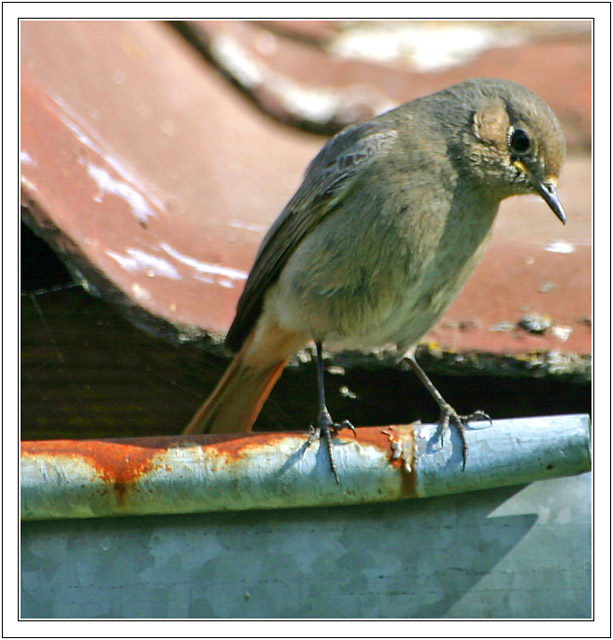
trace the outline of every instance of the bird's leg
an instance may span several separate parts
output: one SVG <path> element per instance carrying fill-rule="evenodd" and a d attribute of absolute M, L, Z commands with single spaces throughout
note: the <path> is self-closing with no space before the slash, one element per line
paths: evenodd
<path fill-rule="evenodd" d="M 405 358 L 414 372 L 435 400 L 439 406 L 441 411 L 439 422 L 441 443 L 443 440 L 444 433 L 451 425 L 455 427 L 459 435 L 462 447 L 462 456 L 463 462 L 462 469 L 465 470 L 468 453 L 468 447 L 465 437 L 465 433 L 466 427 L 470 421 L 482 419 L 491 422 L 491 419 L 488 414 L 480 410 L 478 410 L 468 415 L 459 415 L 451 405 L 445 400 L 437 389 L 417 362 L 413 354 L 405 354 Z"/>
<path fill-rule="evenodd" d="M 311 426 L 311 432 L 307 441 L 305 448 L 323 437 L 324 438 L 329 456 L 331 469 L 335 477 L 337 483 L 340 483 L 333 454 L 333 447 L 332 436 L 343 428 L 347 428 L 351 429 L 357 438 L 357 434 L 355 428 L 348 420 L 344 420 L 340 423 L 334 423 L 326 406 L 325 398 L 324 379 L 324 370 L 322 354 L 322 345 L 321 341 L 315 341 L 318 391 L 318 411 L 317 426 Z"/>

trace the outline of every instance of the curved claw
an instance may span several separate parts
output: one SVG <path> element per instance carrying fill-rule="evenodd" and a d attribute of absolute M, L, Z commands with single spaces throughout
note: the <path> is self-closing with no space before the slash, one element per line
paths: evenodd
<path fill-rule="evenodd" d="M 459 435 L 462 447 L 462 470 L 465 471 L 468 454 L 468 447 L 465 436 L 466 429 L 470 422 L 476 420 L 486 420 L 490 422 L 491 427 L 493 424 L 492 420 L 488 414 L 481 410 L 475 411 L 468 415 L 459 415 L 451 405 L 447 405 L 442 408 L 440 420 L 439 421 L 441 446 L 443 445 L 444 433 L 452 424 L 454 426 Z"/>
<path fill-rule="evenodd" d="M 337 470 L 333 452 L 333 445 L 332 436 L 337 434 L 341 429 L 348 428 L 353 431 L 355 437 L 357 438 L 357 433 L 355 428 L 349 420 L 344 420 L 339 423 L 333 422 L 327 411 L 321 413 L 318 419 L 318 426 L 310 425 L 310 432 L 302 453 L 312 444 L 317 440 L 324 439 L 329 456 L 330 466 L 338 485 L 340 481 Z"/>
<path fill-rule="evenodd" d="M 336 434 L 343 429 L 350 429 L 353 433 L 357 440 L 357 432 L 353 424 L 349 420 L 345 419 L 339 423 L 335 423 L 330 426 L 331 430 Z"/>
<path fill-rule="evenodd" d="M 488 428 L 493 426 L 493 422 L 490 416 L 485 412 L 481 410 L 477 410 L 466 416 L 460 416 L 460 417 L 466 426 L 469 422 L 482 420 L 490 423 Z"/>

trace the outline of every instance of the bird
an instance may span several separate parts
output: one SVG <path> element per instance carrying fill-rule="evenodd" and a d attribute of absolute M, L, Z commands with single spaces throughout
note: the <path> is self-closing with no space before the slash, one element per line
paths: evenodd
<path fill-rule="evenodd" d="M 464 470 L 468 452 L 464 431 L 471 420 L 490 419 L 482 410 L 460 416 L 435 387 L 414 357 L 417 344 L 454 300 L 485 252 L 500 202 L 511 195 L 538 194 L 564 225 L 567 219 L 556 190 L 566 151 L 565 135 L 554 113 L 544 101 L 522 85 L 506 80 L 476 77 L 410 101 L 367 121 L 351 125 L 329 139 L 307 168 L 302 183 L 265 235 L 237 306 L 235 317 L 225 339 L 225 347 L 235 354 L 224 375 L 184 430 L 184 434 L 248 432 L 290 357 L 308 343 L 314 342 L 318 389 L 318 413 L 306 446 L 322 438 L 328 450 L 331 468 L 338 483 L 339 478 L 333 454 L 333 438 L 344 426 L 355 430 L 350 421 L 334 422 L 326 406 L 322 348 L 368 350 L 389 345 L 397 349 L 399 363 L 416 374 L 439 406 L 441 436 L 452 425 L 460 434 Z"/>

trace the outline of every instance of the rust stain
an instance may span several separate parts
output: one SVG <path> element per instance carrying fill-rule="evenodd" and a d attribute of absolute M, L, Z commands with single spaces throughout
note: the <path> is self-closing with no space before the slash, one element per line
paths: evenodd
<path fill-rule="evenodd" d="M 98 475 L 106 486 L 113 489 L 119 505 L 125 504 L 126 495 L 138 480 L 154 468 L 154 458 L 160 455 L 160 464 L 168 473 L 173 471 L 163 457 L 170 449 L 198 445 L 205 451 L 226 459 L 229 464 L 242 458 L 248 450 L 256 450 L 264 446 L 275 445 L 288 436 L 296 436 L 296 432 L 273 432 L 275 433 L 194 435 L 184 436 L 163 436 L 144 438 L 81 440 L 26 441 L 21 444 L 21 457 L 62 457 L 81 461 L 90 466 Z"/>
<path fill-rule="evenodd" d="M 417 490 L 416 454 L 414 434 L 412 429 L 409 436 L 410 440 L 410 452 L 403 452 L 402 459 L 401 457 L 402 463 L 400 469 L 402 480 L 403 493 L 410 498 L 419 498 Z"/>
<path fill-rule="evenodd" d="M 413 429 L 416 423 L 404 426 L 396 426 L 394 425 L 378 428 L 379 432 L 387 439 L 387 447 L 390 451 L 390 465 L 399 470 L 402 482 L 402 491 L 405 496 L 409 498 L 417 498 L 416 483 L 415 460 L 414 433 Z"/>
<path fill-rule="evenodd" d="M 156 466 L 154 459 L 158 457 L 158 466 L 171 474 L 172 468 L 165 456 L 172 448 L 200 447 L 202 451 L 220 459 L 231 465 L 242 459 L 245 455 L 269 447 L 275 447 L 288 438 L 307 438 L 307 432 L 286 431 L 252 433 L 163 436 L 143 438 L 76 440 L 26 441 L 21 444 L 21 457 L 47 458 L 60 457 L 83 462 L 96 472 L 106 488 L 114 490 L 118 506 L 124 505 L 127 497 L 141 478 Z M 413 425 L 403 426 L 361 427 L 356 430 L 358 443 L 375 447 L 389 457 L 389 464 L 398 470 L 402 477 L 403 492 L 409 497 L 415 496 Z M 355 440 L 352 432 L 343 430 L 336 438 L 348 441 Z"/>
<path fill-rule="evenodd" d="M 375 447 L 389 455 L 389 464 L 401 473 L 403 495 L 409 498 L 417 497 L 416 484 L 414 434 L 413 429 L 416 423 L 409 425 L 390 425 L 374 427 L 362 427 L 357 429 L 358 441 Z"/>
<path fill-rule="evenodd" d="M 199 443 L 204 452 L 212 451 L 226 458 L 228 462 L 237 461 L 243 458 L 248 451 L 251 452 L 266 446 L 274 446 L 283 440 L 288 437 L 296 437 L 297 432 L 258 432 L 260 433 L 215 434 L 211 434 L 196 436 L 182 437 L 183 441 Z"/>
<path fill-rule="evenodd" d="M 395 426 L 376 426 L 374 427 L 359 427 L 356 429 L 358 442 L 376 447 L 385 453 L 389 452 L 391 456 L 390 441 L 390 437 L 384 432 L 394 430 Z M 354 439 L 356 437 L 349 431 L 347 431 L 347 436 L 344 435 L 345 431 L 338 434 L 346 440 Z"/>
<path fill-rule="evenodd" d="M 118 504 L 123 504 L 127 493 L 130 487 L 153 467 L 153 458 L 165 450 L 155 438 L 138 438 L 138 443 L 115 440 L 86 440 L 82 441 L 68 440 L 40 441 L 23 442 L 21 446 L 22 457 L 64 457 L 82 461 L 89 465 L 96 472 L 106 485 L 112 488 L 115 493 Z"/>
<path fill-rule="evenodd" d="M 252 452 L 264 447 L 274 447 L 287 438 L 302 438 L 306 441 L 308 434 L 308 430 L 297 431 L 259 432 L 245 434 L 241 433 L 233 434 L 213 434 L 194 436 L 181 436 L 186 441 L 199 443 L 204 451 L 214 451 L 230 460 L 239 460 L 248 452 Z M 392 429 L 396 427 L 357 427 L 357 442 L 375 447 L 385 453 L 389 453 L 391 462 L 396 466 L 400 466 L 400 461 L 392 458 L 393 452 L 390 447 L 390 439 L 381 430 Z M 348 429 L 344 429 L 334 436 L 337 439 L 348 442 L 355 440 L 356 436 Z M 397 427 L 402 430 L 403 438 L 412 427 Z"/>

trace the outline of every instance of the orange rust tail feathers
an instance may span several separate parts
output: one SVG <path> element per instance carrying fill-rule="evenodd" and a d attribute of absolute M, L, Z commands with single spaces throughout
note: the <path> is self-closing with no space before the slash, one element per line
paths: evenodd
<path fill-rule="evenodd" d="M 208 398 L 200 407 L 184 430 L 183 434 L 249 432 L 263 405 L 281 374 L 290 356 L 307 342 L 307 337 L 283 330 L 275 322 L 260 322 L 249 336 Z"/>

